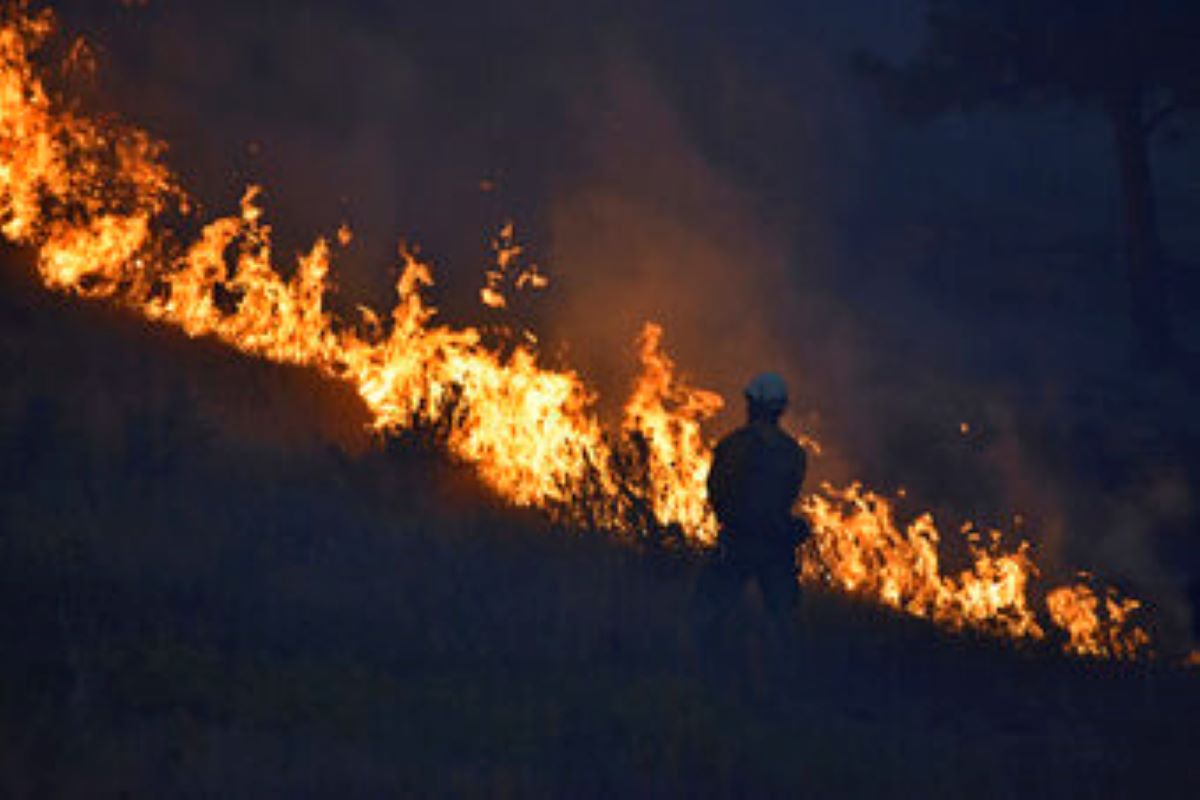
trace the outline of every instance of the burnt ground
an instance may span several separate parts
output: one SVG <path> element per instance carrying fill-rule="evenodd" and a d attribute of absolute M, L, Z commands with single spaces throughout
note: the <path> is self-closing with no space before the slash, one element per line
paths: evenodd
<path fill-rule="evenodd" d="M 361 437 L 353 397 L 304 373 L 245 361 L 95 306 L 45 294 L 7 275 L 0 307 L 4 390 L 0 398 L 0 650 L 0 793 L 7 797 L 106 796 L 716 795 L 1026 797 L 1049 796 L 1195 797 L 1200 785 L 1192 731 L 1200 710 L 1200 675 L 1162 666 L 1075 662 L 1049 652 L 939 634 L 927 626 L 832 596 L 809 591 L 788 647 L 771 643 L 750 596 L 743 616 L 721 633 L 699 638 L 691 598 L 697 563 L 677 556 L 648 554 L 599 536 L 558 530 L 536 516 L 507 510 L 417 441 L 378 447 Z"/>

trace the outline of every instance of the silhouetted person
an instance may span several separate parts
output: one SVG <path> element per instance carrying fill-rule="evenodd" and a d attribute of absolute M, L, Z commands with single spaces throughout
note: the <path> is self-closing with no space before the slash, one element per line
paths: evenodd
<path fill-rule="evenodd" d="M 754 378 L 745 389 L 748 423 L 723 438 L 716 447 L 707 484 L 709 501 L 720 525 L 717 550 L 702 576 L 700 590 L 717 603 L 736 603 L 748 580 L 757 581 L 766 607 L 781 622 L 796 608 L 800 596 L 795 567 L 795 550 L 807 529 L 802 521 L 793 517 L 792 510 L 806 475 L 806 451 L 777 424 L 788 403 L 787 385 L 778 374 L 764 373 Z"/>

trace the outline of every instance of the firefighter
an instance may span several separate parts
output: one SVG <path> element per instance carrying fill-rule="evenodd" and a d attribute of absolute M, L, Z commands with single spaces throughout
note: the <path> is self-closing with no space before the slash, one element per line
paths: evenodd
<path fill-rule="evenodd" d="M 778 425 L 789 400 L 786 384 L 779 375 L 769 372 L 756 376 L 745 389 L 748 423 L 725 437 L 716 446 L 707 483 L 708 498 L 720 525 L 717 549 L 702 578 L 702 589 L 714 602 L 730 603 L 751 579 L 757 582 L 766 608 L 777 621 L 785 622 L 800 601 L 796 575 L 795 550 L 807 533 L 807 524 L 791 515 L 806 474 L 807 457 L 803 448 Z"/>

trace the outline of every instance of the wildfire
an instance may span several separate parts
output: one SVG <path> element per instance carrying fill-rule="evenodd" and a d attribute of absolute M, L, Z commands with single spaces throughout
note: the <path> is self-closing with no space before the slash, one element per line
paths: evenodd
<path fill-rule="evenodd" d="M 976 536 L 969 537 L 972 565 L 957 576 L 944 576 L 941 568 L 938 547 L 940 535 L 931 515 L 924 514 L 904 528 L 895 522 L 893 507 L 886 499 L 855 484 L 841 491 L 829 486 L 805 501 L 805 509 L 815 532 L 802 566 L 802 576 L 828 580 L 852 593 L 877 598 L 890 607 L 933 620 L 953 629 L 972 628 L 1017 638 L 1041 639 L 1045 633 L 1030 605 L 1028 580 L 1037 573 L 1025 542 L 1008 554 L 1001 550 L 999 534 L 994 532 L 986 545 Z"/>
<path fill-rule="evenodd" d="M 213 337 L 255 357 L 311 367 L 355 387 L 381 431 L 428 424 L 442 430 L 452 456 L 474 465 L 482 481 L 514 504 L 541 508 L 568 521 L 585 521 L 632 536 L 646 526 L 677 527 L 695 547 L 711 544 L 717 529 L 704 490 L 711 450 L 701 425 L 722 407 L 721 397 L 682 382 L 662 346 L 663 329 L 647 323 L 640 340 L 641 373 L 616 430 L 606 430 L 595 415 L 595 395 L 576 372 L 541 365 L 533 335 L 502 352 L 486 345 L 478 329 L 446 327 L 422 293 L 434 280 L 429 268 L 405 251 L 394 306 L 386 319 L 365 308 L 357 320 L 341 320 L 325 308 L 331 262 L 330 245 L 319 239 L 286 278 L 275 265 L 270 227 L 263 220 L 257 187 L 247 190 L 237 214 L 211 220 L 187 246 L 169 220 L 194 213 L 163 159 L 164 147 L 137 129 L 92 120 L 51 95 L 31 59 L 54 31 L 53 15 L 20 1 L 4 10 L 0 30 L 0 229 L 9 241 L 35 250 L 41 279 L 51 289 L 116 302 L 195 337 Z M 957 630 L 971 629 L 1019 639 L 1043 640 L 1049 625 L 1065 631 L 1069 653 L 1126 659 L 1147 652 L 1150 638 L 1129 619 L 1140 604 L 1107 591 L 1103 604 L 1085 584 L 1051 590 L 1043 613 L 1035 610 L 1029 581 L 1038 574 L 1026 543 L 1005 552 L 998 534 L 970 539 L 971 565 L 957 575 L 945 575 L 939 560 L 940 535 L 929 514 L 901 527 L 888 500 L 855 484 L 844 490 L 827 486 L 801 502 L 815 533 L 801 555 L 801 575 Z M 496 268 L 488 272 L 481 299 L 487 306 L 504 307 L 504 286 L 542 288 L 546 279 L 533 267 L 521 267 L 511 225 L 506 225 L 495 242 Z"/>
<path fill-rule="evenodd" d="M 1091 588 L 1084 583 L 1057 588 L 1049 593 L 1046 600 L 1050 614 L 1055 623 L 1067 633 L 1069 640 L 1065 646 L 1068 652 L 1084 656 L 1112 655 L 1124 658 L 1134 657 L 1150 644 L 1148 635 L 1139 628 L 1133 628 L 1125 635 L 1114 636 L 1114 632 L 1123 630 L 1130 615 L 1141 607 L 1141 602 L 1131 598 L 1121 598 L 1110 590 L 1105 594 L 1102 613 L 1100 600 Z M 1105 624 L 1102 614 L 1108 618 Z"/>

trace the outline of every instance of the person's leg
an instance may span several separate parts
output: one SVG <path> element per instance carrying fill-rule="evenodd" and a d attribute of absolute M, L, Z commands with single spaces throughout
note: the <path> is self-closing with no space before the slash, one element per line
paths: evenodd
<path fill-rule="evenodd" d="M 714 551 L 702 567 L 693 592 L 691 610 L 695 656 L 703 671 L 709 673 L 719 668 L 735 648 L 731 638 L 739 626 L 731 624 L 739 615 L 742 593 L 747 577 L 740 563 Z"/>
<path fill-rule="evenodd" d="M 796 632 L 796 613 L 800 599 L 800 589 L 793 561 L 786 553 L 777 553 L 774 558 L 765 559 L 757 565 L 756 577 L 760 585 L 771 635 L 781 657 L 790 652 Z"/>
<path fill-rule="evenodd" d="M 727 616 L 733 612 L 739 603 L 741 591 L 747 578 L 745 571 L 737 561 L 728 558 L 714 551 L 703 565 L 696 583 L 693 596 L 693 606 L 698 612 L 710 616 Z"/>
<path fill-rule="evenodd" d="M 771 552 L 754 552 L 753 559 L 744 563 L 746 583 L 751 580 L 757 585 L 762 602 L 762 611 L 747 609 L 730 638 L 737 651 L 737 669 L 740 684 L 752 702 L 774 704 L 784 676 L 790 672 L 791 610 L 794 606 L 793 593 L 787 584 L 790 577 L 787 563 L 780 565 Z"/>

